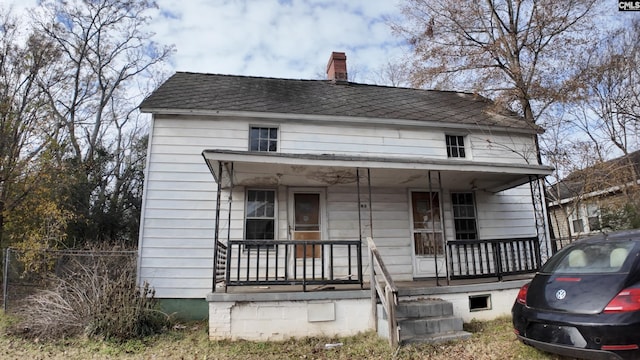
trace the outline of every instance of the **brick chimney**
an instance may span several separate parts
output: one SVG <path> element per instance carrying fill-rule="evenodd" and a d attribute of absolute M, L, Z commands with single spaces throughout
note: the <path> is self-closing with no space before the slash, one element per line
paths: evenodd
<path fill-rule="evenodd" d="M 341 83 L 345 84 L 348 82 L 346 62 L 346 56 L 344 52 L 332 52 L 331 56 L 327 65 L 327 76 L 328 80 L 331 80 L 336 83 Z"/>

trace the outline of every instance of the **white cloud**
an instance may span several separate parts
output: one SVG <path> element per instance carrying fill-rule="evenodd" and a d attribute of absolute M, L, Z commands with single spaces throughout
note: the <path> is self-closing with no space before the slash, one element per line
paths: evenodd
<path fill-rule="evenodd" d="M 356 81 L 366 81 L 366 73 L 379 67 L 402 52 L 401 41 L 393 36 L 383 18 L 398 16 L 397 0 L 156 0 L 160 8 L 153 14 L 153 22 L 150 28 L 156 35 L 153 39 L 162 44 L 175 44 L 177 51 L 172 60 L 172 70 L 259 76 L 294 78 L 316 78 L 325 71 L 325 67 L 331 51 L 344 51 L 347 55 L 349 68 L 358 73 Z M 36 0 L 0 0 L 0 6 L 12 3 L 17 11 L 35 5 Z"/>
<path fill-rule="evenodd" d="M 400 52 L 398 39 L 394 38 L 382 17 L 398 15 L 395 1 L 382 0 L 338 1 L 261 0 L 233 1 L 190 1 L 158 0 L 161 10 L 170 12 L 174 16 L 157 19 L 152 29 L 158 34 L 157 41 L 177 46 L 174 66 L 176 70 L 246 75 L 297 78 L 315 78 L 324 71 L 331 51 L 343 51 L 347 53 L 348 63 L 364 69 L 376 68 L 388 59 L 390 53 Z"/>

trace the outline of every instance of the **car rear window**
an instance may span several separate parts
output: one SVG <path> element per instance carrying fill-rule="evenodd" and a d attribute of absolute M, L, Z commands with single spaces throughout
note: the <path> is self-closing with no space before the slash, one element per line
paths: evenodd
<path fill-rule="evenodd" d="M 624 264 L 636 243 L 628 240 L 623 242 L 582 243 L 570 247 L 558 253 L 549 260 L 542 269 L 542 272 L 549 273 L 558 272 L 570 274 L 571 273 L 613 273 L 621 271 Z"/>

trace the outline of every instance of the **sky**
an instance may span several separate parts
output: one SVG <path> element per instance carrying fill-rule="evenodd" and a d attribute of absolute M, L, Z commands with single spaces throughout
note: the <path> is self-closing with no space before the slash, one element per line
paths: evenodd
<path fill-rule="evenodd" d="M 373 82 L 374 73 L 386 63 L 402 58 L 404 50 L 402 40 L 392 34 L 387 19 L 399 17 L 398 0 L 157 0 L 159 9 L 152 14 L 153 21 L 150 30 L 155 33 L 154 40 L 163 45 L 175 45 L 176 52 L 170 62 L 170 70 L 225 74 L 303 79 L 317 79 L 325 77 L 326 65 L 332 51 L 346 52 L 349 76 L 356 82 Z M 13 6 L 14 12 L 20 13 L 36 4 L 36 0 L 0 0 L 0 7 Z"/>

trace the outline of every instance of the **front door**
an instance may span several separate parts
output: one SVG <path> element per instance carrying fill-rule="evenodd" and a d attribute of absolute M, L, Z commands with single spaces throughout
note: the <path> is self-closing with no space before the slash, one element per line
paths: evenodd
<path fill-rule="evenodd" d="M 291 211 L 290 224 L 291 240 L 313 241 L 322 240 L 323 228 L 323 192 L 318 190 L 292 190 L 290 194 L 291 201 L 290 206 Z M 322 271 L 322 264 L 323 250 L 321 245 L 316 244 L 314 245 L 295 245 L 293 253 L 296 269 L 292 269 L 298 278 L 302 275 L 302 266 L 306 263 L 306 271 L 307 277 L 313 277 L 318 278 Z"/>
<path fill-rule="evenodd" d="M 436 275 L 443 276 L 446 274 L 444 252 L 444 245 L 442 225 L 442 217 L 439 192 L 411 191 L 412 244 L 414 257 L 414 277 L 418 278 L 423 277 L 435 277 Z"/>
<path fill-rule="evenodd" d="M 293 227 L 293 240 L 321 240 L 320 207 L 320 193 L 293 193 L 294 206 Z M 322 250 L 320 245 L 310 245 L 304 246 L 300 245 L 296 247 L 295 254 L 296 258 L 308 257 L 317 258 L 321 257 Z"/>

